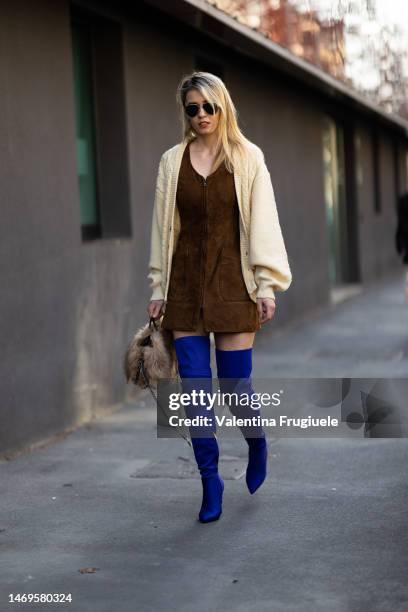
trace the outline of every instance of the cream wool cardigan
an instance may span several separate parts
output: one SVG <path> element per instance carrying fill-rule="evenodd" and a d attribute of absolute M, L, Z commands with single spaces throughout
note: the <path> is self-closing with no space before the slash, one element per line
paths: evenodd
<path fill-rule="evenodd" d="M 286 291 L 291 284 L 292 276 L 280 226 L 271 178 L 265 162 L 263 151 L 255 144 L 247 140 L 246 145 L 248 153 L 244 163 L 240 163 L 238 155 L 233 156 L 234 170 L 234 180 L 240 215 L 239 223 L 240 231 L 241 266 L 244 280 L 250 297 L 256 303 L 257 298 L 275 298 L 275 291 Z M 184 140 L 163 153 L 160 160 L 156 184 L 151 230 L 151 242 L 148 277 L 152 291 L 151 300 L 167 300 L 172 261 L 180 231 L 180 218 L 176 203 L 177 182 L 183 154 L 188 141 Z"/>

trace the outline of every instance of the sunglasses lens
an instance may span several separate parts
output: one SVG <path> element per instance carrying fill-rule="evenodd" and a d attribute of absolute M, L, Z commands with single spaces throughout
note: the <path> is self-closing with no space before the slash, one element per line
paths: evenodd
<path fill-rule="evenodd" d="M 188 116 L 192 117 L 196 116 L 197 113 L 199 108 L 197 104 L 190 104 L 185 107 L 186 112 Z"/>
<path fill-rule="evenodd" d="M 216 113 L 217 107 L 215 103 L 213 107 L 210 103 L 207 102 L 203 104 L 203 107 L 207 114 L 209 114 L 213 115 L 215 110 Z"/>

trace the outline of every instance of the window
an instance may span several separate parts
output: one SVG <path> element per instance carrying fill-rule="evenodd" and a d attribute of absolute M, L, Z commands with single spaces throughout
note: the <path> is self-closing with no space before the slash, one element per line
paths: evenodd
<path fill-rule="evenodd" d="M 372 160 L 373 176 L 374 198 L 374 209 L 376 213 L 381 213 L 381 192 L 380 169 L 380 148 L 379 137 L 378 132 L 376 128 L 372 128 L 371 134 L 372 150 Z"/>
<path fill-rule="evenodd" d="M 323 153 L 323 178 L 326 214 L 326 222 L 329 252 L 328 266 L 329 280 L 332 285 L 337 285 L 346 281 L 348 266 L 348 240 L 347 217 L 346 184 L 345 151 L 345 136 L 343 126 L 331 116 L 323 116 L 322 141 Z"/>
<path fill-rule="evenodd" d="M 405 153 L 405 186 L 407 192 L 408 190 L 408 149 Z"/>
<path fill-rule="evenodd" d="M 95 146 L 95 128 L 94 105 L 92 89 L 91 42 L 90 28 L 87 23 L 73 22 L 72 27 L 74 82 L 76 117 L 77 171 L 78 175 L 82 227 L 88 238 L 100 236 L 101 232 L 97 192 Z"/>
<path fill-rule="evenodd" d="M 127 153 L 127 144 L 121 25 L 72 4 L 71 18 L 75 111 L 76 117 L 77 163 L 82 237 L 84 241 L 100 238 L 129 237 L 131 232 Z"/>
<path fill-rule="evenodd" d="M 356 175 L 357 184 L 358 188 L 363 188 L 364 184 L 363 158 L 361 134 L 356 129 L 355 134 L 354 143 L 355 153 Z"/>

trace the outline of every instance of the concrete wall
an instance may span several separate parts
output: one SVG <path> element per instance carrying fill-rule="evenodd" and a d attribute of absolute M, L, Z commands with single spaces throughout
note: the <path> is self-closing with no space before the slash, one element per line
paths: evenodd
<path fill-rule="evenodd" d="M 2 343 L 0 445 L 2 452 L 44 439 L 65 428 L 90 419 L 94 415 L 111 408 L 123 399 L 125 389 L 120 364 L 126 340 L 141 316 L 142 308 L 135 307 L 139 290 L 137 232 L 138 205 L 134 203 L 133 214 L 136 237 L 129 240 L 107 240 L 83 243 L 81 239 L 80 214 L 76 160 L 75 123 L 69 11 L 69 3 L 50 0 L 1 4 L 0 35 L 2 50 L 0 57 L 0 126 L 1 158 L 0 171 L 1 199 L 0 274 L 2 281 L 2 295 L 0 317 Z"/>
<path fill-rule="evenodd" d="M 181 132 L 175 99 L 176 86 L 182 75 L 193 69 L 195 51 L 223 62 L 226 82 L 239 112 L 240 124 L 246 136 L 263 148 L 275 190 L 280 219 L 294 277 L 290 291 L 278 295 L 278 308 L 274 323 L 259 333 L 272 334 L 274 328 L 328 301 L 327 247 L 323 190 L 321 135 L 322 110 L 315 95 L 284 79 L 259 64 L 223 49 L 209 40 L 143 8 L 143 2 L 103 9 L 123 23 L 132 237 L 82 243 L 76 163 L 75 122 L 69 12 L 69 1 L 40 0 L 1 4 L 0 105 L 1 186 L 0 265 L 3 292 L 0 307 L 2 358 L 0 430 L 0 453 L 25 447 L 119 405 L 130 390 L 125 384 L 122 369 L 123 351 L 136 328 L 147 320 L 146 310 L 150 294 L 147 276 L 151 215 L 157 166 L 162 152 L 180 140 Z M 360 190 L 361 225 L 359 246 L 364 280 L 376 278 L 395 267 L 391 241 L 394 219 L 389 138 L 382 134 L 383 216 L 375 218 L 371 210 L 372 186 L 369 145 L 364 137 L 364 186 Z"/>

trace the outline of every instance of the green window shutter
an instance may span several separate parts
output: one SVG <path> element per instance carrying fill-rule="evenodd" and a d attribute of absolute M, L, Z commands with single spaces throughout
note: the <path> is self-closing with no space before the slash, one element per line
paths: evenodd
<path fill-rule="evenodd" d="M 72 37 L 74 80 L 74 88 L 76 120 L 77 166 L 80 199 L 81 225 L 95 228 L 100 225 L 97 197 L 95 129 L 94 105 L 93 101 L 91 39 L 88 24 L 72 22 Z"/>

